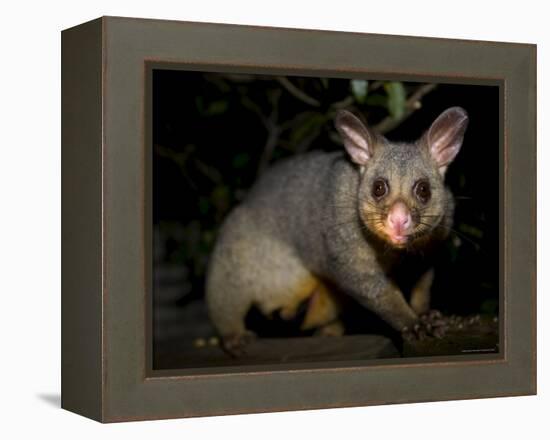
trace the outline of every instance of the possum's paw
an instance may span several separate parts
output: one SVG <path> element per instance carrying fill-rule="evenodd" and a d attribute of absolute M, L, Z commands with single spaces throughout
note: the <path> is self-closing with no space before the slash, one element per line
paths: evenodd
<path fill-rule="evenodd" d="M 444 336 L 449 327 L 449 319 L 436 310 L 431 310 L 420 316 L 419 320 L 411 327 L 405 327 L 402 331 L 403 340 L 404 339 L 408 341 L 423 340 L 427 337 L 434 337 L 440 339 Z"/>
<path fill-rule="evenodd" d="M 246 346 L 256 338 L 256 334 L 248 330 L 243 333 L 225 336 L 223 339 L 222 347 L 227 353 L 233 357 L 240 357 L 246 354 Z"/>

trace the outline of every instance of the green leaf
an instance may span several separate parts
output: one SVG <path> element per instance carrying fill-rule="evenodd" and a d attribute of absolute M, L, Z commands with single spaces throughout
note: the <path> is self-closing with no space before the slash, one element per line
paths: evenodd
<path fill-rule="evenodd" d="M 483 231 L 475 226 L 464 223 L 460 223 L 462 224 L 459 224 L 458 229 L 462 232 L 466 234 L 479 239 L 483 238 Z"/>
<path fill-rule="evenodd" d="M 211 102 L 205 112 L 208 116 L 218 115 L 223 113 L 227 111 L 228 106 L 228 102 L 223 100 L 216 100 L 218 101 Z"/>
<path fill-rule="evenodd" d="M 239 153 L 233 158 L 232 163 L 233 167 L 237 169 L 240 169 L 246 167 L 250 160 L 250 157 L 248 153 Z"/>
<path fill-rule="evenodd" d="M 210 207 L 210 203 L 208 199 L 209 198 L 203 197 L 201 196 L 199 199 L 199 211 L 202 215 L 206 215 L 208 212 Z"/>
<path fill-rule="evenodd" d="M 204 112 L 204 102 L 202 96 L 197 96 L 195 99 L 195 104 L 197 109 L 200 114 L 203 114 Z"/>
<path fill-rule="evenodd" d="M 203 231 L 203 235 L 202 238 L 203 242 L 206 246 L 207 250 L 211 248 L 213 244 L 215 239 L 215 235 L 213 231 L 205 230 L 207 231 Z"/>
<path fill-rule="evenodd" d="M 350 81 L 350 86 L 354 97 L 359 104 L 364 104 L 366 100 L 368 92 L 368 81 L 364 80 L 359 80 L 355 79 Z"/>
<path fill-rule="evenodd" d="M 387 108 L 388 98 L 387 96 L 379 94 L 372 94 L 367 96 L 366 100 L 366 104 L 370 106 L 382 107 Z"/>
<path fill-rule="evenodd" d="M 314 134 L 319 131 L 319 130 L 325 122 L 325 116 L 322 114 L 314 112 L 305 112 L 297 116 L 297 117 L 300 122 L 290 133 L 290 139 L 291 143 L 295 145 L 299 143 L 306 138 Z"/>
<path fill-rule="evenodd" d="M 211 198 L 212 204 L 216 207 L 217 211 L 223 213 L 227 212 L 230 207 L 230 200 L 231 196 L 230 191 L 228 187 L 224 185 L 219 185 L 214 188 L 211 194 Z"/>
<path fill-rule="evenodd" d="M 226 112 L 229 105 L 228 101 L 224 100 L 218 100 L 211 102 L 207 105 L 205 104 L 204 99 L 200 96 L 195 97 L 195 104 L 198 111 L 201 115 L 208 116 L 213 116 L 221 114 Z"/>
<path fill-rule="evenodd" d="M 405 113 L 406 95 L 405 88 L 401 82 L 388 82 L 384 84 L 384 88 L 388 96 L 388 110 L 391 116 L 395 119 L 401 119 Z"/>

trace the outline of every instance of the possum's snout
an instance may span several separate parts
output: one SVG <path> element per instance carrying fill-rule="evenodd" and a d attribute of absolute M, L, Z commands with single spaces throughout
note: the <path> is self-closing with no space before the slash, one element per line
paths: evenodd
<path fill-rule="evenodd" d="M 412 231 L 413 223 L 410 211 L 406 204 L 400 201 L 398 201 L 390 207 L 384 226 L 384 231 L 392 243 L 393 244 L 398 246 L 403 245 L 408 241 L 408 237 Z"/>

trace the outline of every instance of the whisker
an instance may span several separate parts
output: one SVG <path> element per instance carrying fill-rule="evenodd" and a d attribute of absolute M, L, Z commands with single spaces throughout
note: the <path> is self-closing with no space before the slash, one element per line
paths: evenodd
<path fill-rule="evenodd" d="M 478 250 L 482 249 L 481 248 L 480 244 L 476 242 L 464 234 L 453 228 L 449 226 L 447 226 L 443 224 L 436 224 L 436 225 L 428 223 L 423 222 L 419 222 L 419 224 L 427 226 L 433 228 L 431 229 L 442 228 L 447 229 L 448 231 L 453 233 L 471 244 Z"/>
<path fill-rule="evenodd" d="M 357 219 L 354 219 L 346 221 L 331 225 L 328 226 L 327 229 L 331 229 L 335 228 L 352 224 L 357 222 Z"/>

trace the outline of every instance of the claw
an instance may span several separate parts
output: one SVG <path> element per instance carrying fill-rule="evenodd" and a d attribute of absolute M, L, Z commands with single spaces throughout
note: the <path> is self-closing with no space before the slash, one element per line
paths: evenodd
<path fill-rule="evenodd" d="M 409 341 L 413 341 L 416 340 L 421 341 L 431 336 L 440 339 L 442 338 L 448 329 L 449 325 L 453 323 L 457 319 L 456 314 L 450 317 L 446 317 L 436 310 L 432 310 L 419 317 L 418 322 L 414 324 L 412 328 L 407 327 L 402 330 L 403 338 Z"/>

